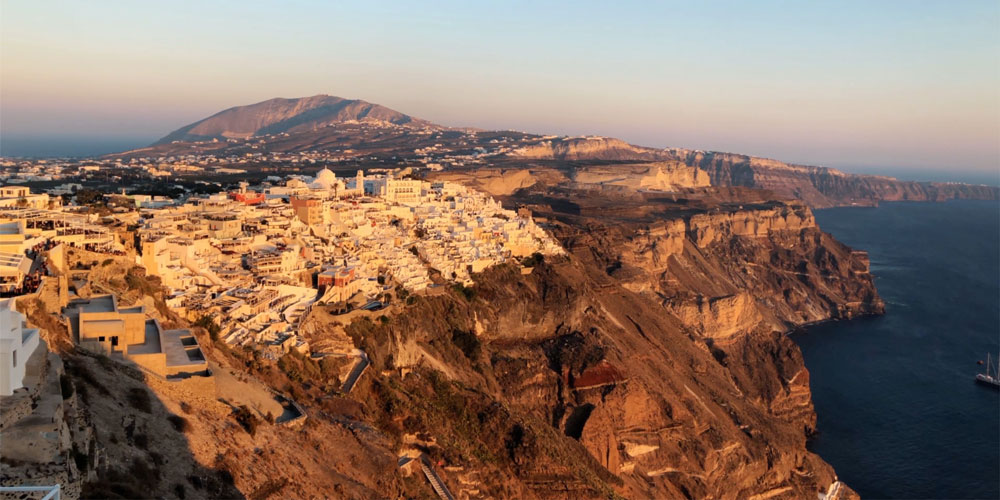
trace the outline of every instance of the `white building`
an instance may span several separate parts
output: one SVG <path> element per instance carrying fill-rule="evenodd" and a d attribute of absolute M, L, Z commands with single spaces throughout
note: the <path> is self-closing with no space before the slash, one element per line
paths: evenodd
<path fill-rule="evenodd" d="M 39 337 L 38 330 L 24 328 L 24 315 L 16 311 L 13 297 L 0 300 L 0 396 L 12 395 L 13 391 L 22 387 L 25 374 L 25 366 L 29 357 L 35 352 L 39 345 Z"/>

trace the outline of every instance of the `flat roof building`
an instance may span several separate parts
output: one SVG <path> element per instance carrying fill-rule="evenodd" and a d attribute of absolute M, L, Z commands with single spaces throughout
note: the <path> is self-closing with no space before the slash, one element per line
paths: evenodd
<path fill-rule="evenodd" d="M 14 298 L 0 299 L 0 396 L 7 396 L 12 394 L 14 390 L 23 387 L 23 382 L 27 360 L 38 347 L 40 343 L 38 330 L 25 328 L 24 315 L 16 310 Z"/>
<path fill-rule="evenodd" d="M 119 309 L 115 295 L 104 295 L 85 299 L 78 299 L 70 302 L 63 312 L 69 322 L 74 342 L 82 348 L 129 360 L 163 377 L 172 377 L 196 375 L 207 375 L 207 362 L 194 336 L 187 330 L 164 330 L 157 319 L 147 318 L 143 305 Z"/>

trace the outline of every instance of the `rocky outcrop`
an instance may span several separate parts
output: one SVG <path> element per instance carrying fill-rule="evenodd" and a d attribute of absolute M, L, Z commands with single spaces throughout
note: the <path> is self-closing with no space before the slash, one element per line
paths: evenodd
<path fill-rule="evenodd" d="M 699 248 L 704 248 L 718 241 L 736 236 L 755 237 L 764 237 L 775 231 L 799 231 L 806 228 L 817 228 L 812 212 L 807 207 L 799 205 L 780 205 L 775 207 L 741 209 L 730 212 L 719 212 L 693 215 L 687 222 L 689 236 Z"/>
<path fill-rule="evenodd" d="M 96 442 L 92 425 L 86 415 L 65 371 L 63 360 L 43 343 L 27 360 L 25 381 L 26 387 L 0 399 L 2 418 L 0 425 L 0 486 L 13 487 L 44 485 L 61 485 L 61 495 L 67 498 L 79 498 L 83 482 L 93 475 L 93 470 L 103 459 Z"/>
<path fill-rule="evenodd" d="M 696 167 L 689 166 L 679 162 L 654 162 L 650 163 L 584 167 L 576 168 L 572 174 L 572 180 L 581 184 L 593 184 L 626 187 L 641 190 L 673 191 L 683 188 L 701 187 L 710 186 L 708 174 Z"/>
<path fill-rule="evenodd" d="M 890 177 L 846 173 L 832 168 L 791 164 L 776 160 L 732 153 L 712 152 L 675 148 L 663 149 L 647 148 L 631 145 L 617 139 L 598 137 L 582 138 L 562 138 L 543 140 L 515 150 L 510 154 L 511 158 L 541 160 L 606 162 L 618 161 L 678 162 L 706 173 L 711 186 L 727 187 L 736 186 L 768 190 L 783 198 L 800 200 L 814 208 L 850 205 L 874 205 L 881 201 L 945 201 L 951 199 L 969 199 L 992 200 L 1000 199 L 1000 187 L 957 183 L 903 181 Z M 617 167 L 627 173 L 631 165 L 601 165 L 600 170 L 612 173 Z M 588 168 L 575 165 L 578 172 Z"/>
<path fill-rule="evenodd" d="M 595 136 L 587 137 L 571 137 L 549 138 L 523 146 L 511 152 L 511 156 L 524 159 L 563 160 L 655 160 L 666 157 L 660 150 L 635 146 L 619 139 Z"/>
<path fill-rule="evenodd" d="M 783 197 L 798 199 L 816 208 L 846 205 L 874 205 L 881 201 L 945 201 L 951 199 L 970 199 L 993 200 L 1000 199 L 1000 187 L 951 183 L 902 181 L 891 177 L 867 175 L 850 174 L 831 168 L 788 164 L 780 161 L 736 154 L 685 150 L 671 150 L 677 160 L 706 170 L 714 186 L 742 186 L 769 190 Z"/>
<path fill-rule="evenodd" d="M 433 180 L 457 182 L 494 196 L 508 196 L 521 189 L 529 188 L 539 183 L 547 185 L 555 185 L 569 181 L 563 173 L 550 169 L 489 169 L 485 168 L 472 171 L 447 171 L 433 174 Z"/>
<path fill-rule="evenodd" d="M 725 339 L 754 330 L 764 319 L 751 296 L 746 291 L 731 295 L 715 297 L 699 296 L 692 300 L 675 302 L 669 304 L 670 311 L 686 325 L 706 337 L 714 339 Z"/>
<path fill-rule="evenodd" d="M 437 446 L 429 452 L 449 466 L 494 477 L 495 482 L 475 484 L 484 495 L 530 498 L 591 498 L 617 493 L 630 498 L 808 498 L 832 488 L 834 471 L 804 446 L 815 423 L 807 373 L 797 347 L 783 334 L 790 326 L 881 311 L 864 256 L 833 240 L 818 228 L 808 206 L 770 200 L 738 191 L 685 191 L 674 199 L 655 192 L 631 196 L 615 190 L 549 190 L 539 184 L 517 191 L 508 201 L 527 204 L 571 252 L 568 258 L 548 259 L 526 275 L 514 266 L 494 267 L 478 276 L 472 292 L 422 296 L 400 316 L 349 327 L 373 361 L 372 377 L 351 395 L 366 403 L 373 418 L 407 422 L 408 430 L 435 436 Z M 495 435 L 505 444 L 497 453 Z M 391 400 L 391 414 L 382 406 Z"/>

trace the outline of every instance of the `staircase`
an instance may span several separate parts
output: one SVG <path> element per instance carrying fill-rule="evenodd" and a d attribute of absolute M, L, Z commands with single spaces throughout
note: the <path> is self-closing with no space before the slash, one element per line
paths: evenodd
<path fill-rule="evenodd" d="M 419 459 L 421 469 L 425 475 L 434 490 L 442 500 L 454 500 L 454 498 L 443 482 L 437 474 L 431 467 L 426 457 L 422 455 Z"/>
<path fill-rule="evenodd" d="M 361 351 L 358 361 L 352 369 L 342 386 L 342 392 L 346 394 L 350 393 L 360 377 L 370 364 L 367 354 Z"/>

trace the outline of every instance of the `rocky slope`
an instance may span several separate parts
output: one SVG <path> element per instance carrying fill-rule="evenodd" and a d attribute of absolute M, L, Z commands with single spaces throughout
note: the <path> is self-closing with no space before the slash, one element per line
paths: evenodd
<path fill-rule="evenodd" d="M 326 95 L 317 95 L 309 97 L 289 99 L 277 98 L 250 105 L 233 107 L 170 133 L 155 144 L 164 144 L 176 141 L 201 141 L 217 139 L 246 138 L 258 135 L 307 132 L 335 124 L 354 121 L 384 122 L 392 124 L 419 127 L 434 126 L 427 122 L 379 105 L 360 100 L 352 100 Z"/>
<path fill-rule="evenodd" d="M 65 441 L 58 457 L 33 463 L 21 449 L 39 450 L 38 432 L 25 438 L 5 427 L 0 438 L 6 460 L 0 461 L 5 485 L 61 482 L 65 498 L 399 498 L 409 481 L 398 475 L 396 444 L 359 417 L 357 404 L 324 383 L 325 371 L 303 384 L 301 377 L 294 380 L 277 364 L 214 341 L 205 330 L 194 328 L 200 344 L 216 375 L 210 378 L 195 377 L 170 382 L 108 357 L 75 349 L 60 315 L 60 286 L 72 286 L 74 294 L 115 293 L 123 304 L 146 303 L 148 312 L 168 326 L 191 326 L 167 309 L 157 279 L 142 277 L 131 258 L 73 250 L 68 257 L 68 268 L 92 268 L 75 274 L 73 282 L 49 277 L 37 297 L 25 297 L 19 303 L 32 326 L 38 327 L 59 365 L 65 364 L 65 376 L 50 376 L 56 399 L 62 403 L 55 425 L 65 422 L 66 432 L 50 433 Z M 307 416 L 283 423 L 252 405 L 244 414 L 239 411 L 251 392 L 273 393 L 300 398 Z M 52 417 L 47 415 L 29 424 L 47 423 Z M 46 436 L 45 452 L 54 438 Z M 295 360 L 299 368 L 309 361 Z"/>
<path fill-rule="evenodd" d="M 494 268 L 477 277 L 475 287 L 415 298 L 401 313 L 377 321 L 355 320 L 346 331 L 370 356 L 375 374 L 361 381 L 352 396 L 365 404 L 365 415 L 401 443 L 413 443 L 444 468 L 444 481 L 461 497 L 596 498 L 617 494 L 630 498 L 811 498 L 834 482 L 833 469 L 805 449 L 806 437 L 815 424 L 806 371 L 797 348 L 781 333 L 796 325 L 882 311 L 864 257 L 819 231 L 809 209 L 802 204 L 773 201 L 757 190 L 692 190 L 681 202 L 611 186 L 556 190 L 537 184 L 517 191 L 507 201 L 527 204 L 557 235 L 570 252 L 569 258 L 549 259 L 525 275 L 512 265 Z M 325 329 L 320 325 L 309 325 L 315 340 Z"/>
<path fill-rule="evenodd" d="M 81 401 L 100 467 L 80 457 L 84 497 L 275 497 L 430 498 L 435 494 L 423 477 L 396 466 L 399 455 L 423 454 L 457 498 L 809 498 L 829 490 L 835 479 L 834 470 L 805 447 L 815 421 L 805 368 L 797 347 L 782 334 L 789 328 L 815 321 L 877 313 L 882 309 L 864 258 L 820 231 L 806 205 L 775 200 L 768 192 L 738 188 L 685 188 L 669 194 L 613 184 L 575 182 L 555 170 L 532 172 L 533 183 L 521 178 L 504 202 L 525 205 L 560 239 L 570 255 L 495 267 L 477 276 L 474 287 L 441 287 L 411 297 L 397 289 L 390 309 L 357 315 L 351 322 L 317 309 L 301 325 L 313 344 L 363 348 L 372 363 L 348 395 L 340 392 L 339 366 L 289 352 L 276 362 L 247 350 L 231 350 L 198 329 L 198 338 L 217 375 L 213 383 L 166 383 L 103 357 L 74 352 L 67 344 L 65 326 L 53 320 L 59 293 L 46 293 L 26 314 L 67 361 L 70 384 Z M 72 253 L 70 267 L 93 267 L 73 285 L 79 294 L 110 290 L 129 302 L 145 302 L 153 314 L 178 327 L 186 323 L 166 309 L 157 283 L 138 272 L 128 256 L 111 258 L 79 251 Z M 274 422 L 252 408 L 241 414 L 238 402 L 261 385 L 297 401 L 309 417 L 295 426 Z M 555 189 L 538 179 L 565 179 Z"/>

